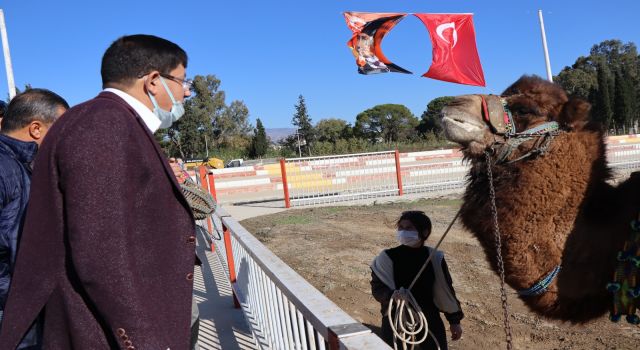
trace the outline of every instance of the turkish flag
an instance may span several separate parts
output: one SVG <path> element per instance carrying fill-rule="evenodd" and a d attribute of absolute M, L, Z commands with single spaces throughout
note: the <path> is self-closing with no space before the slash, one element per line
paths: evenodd
<path fill-rule="evenodd" d="M 463 84 L 479 86 L 485 86 L 485 81 L 475 42 L 475 32 L 471 14 L 415 14 L 425 25 L 429 32 L 433 48 L 431 68 L 422 76 L 440 80 Z"/>

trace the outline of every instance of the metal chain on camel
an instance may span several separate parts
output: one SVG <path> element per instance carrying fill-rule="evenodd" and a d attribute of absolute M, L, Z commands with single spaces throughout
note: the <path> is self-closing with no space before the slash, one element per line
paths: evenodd
<path fill-rule="evenodd" d="M 403 350 L 407 350 L 407 344 L 412 350 L 415 345 L 422 343 L 430 334 L 434 340 L 438 349 L 440 349 L 440 345 L 434 335 L 429 329 L 427 320 L 419 305 L 410 291 L 426 268 L 439 247 L 457 219 L 462 209 L 459 209 L 453 219 L 419 271 L 408 288 L 401 288 L 393 292 L 387 311 L 387 316 L 394 335 L 394 349 L 397 350 L 396 338 L 402 342 L 402 346 Z M 420 339 L 416 341 L 416 336 L 424 330 L 424 333 Z M 395 317 L 392 318 L 394 304 L 396 308 Z"/>
<path fill-rule="evenodd" d="M 485 156 L 487 165 L 487 172 L 489 180 L 490 198 L 491 210 L 493 218 L 496 248 L 497 254 L 497 263 L 501 281 L 500 289 L 501 293 L 501 298 L 504 315 L 504 324 L 507 346 L 507 350 L 512 350 L 513 347 L 512 342 L 512 336 L 509 319 L 509 312 L 507 299 L 507 295 L 505 289 L 505 280 L 504 263 L 501 251 L 501 242 L 496 203 L 496 196 L 493 181 L 493 177 L 491 165 L 491 160 L 489 152 L 485 152 Z"/>

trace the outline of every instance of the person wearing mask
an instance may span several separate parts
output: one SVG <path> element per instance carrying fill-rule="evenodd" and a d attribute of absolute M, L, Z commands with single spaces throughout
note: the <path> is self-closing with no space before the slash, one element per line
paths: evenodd
<path fill-rule="evenodd" d="M 377 301 L 381 303 L 382 323 L 382 337 L 388 344 L 393 345 L 393 332 L 387 316 L 388 306 L 395 291 L 401 288 L 408 288 L 432 252 L 435 252 L 433 257 L 410 291 L 416 300 L 427 320 L 429 330 L 434 336 L 428 335 L 425 341 L 414 349 L 438 349 L 434 338 L 435 336 L 440 349 L 447 350 L 446 330 L 439 313 L 444 312 L 446 318 L 450 325 L 452 340 L 459 340 L 462 335 L 462 328 L 460 322 L 464 316 L 452 286 L 452 282 L 443 253 L 432 248 L 424 245 L 431 232 L 432 225 L 428 216 L 423 211 L 404 211 L 396 222 L 397 232 L 396 236 L 400 245 L 394 248 L 384 250 L 374 259 L 371 265 L 371 282 L 372 294 Z M 417 335 L 415 339 L 420 339 L 423 333 Z"/>
<path fill-rule="evenodd" d="M 184 114 L 183 100 L 190 95 L 190 81 L 186 80 L 187 53 L 171 41 L 150 35 L 121 36 L 103 54 L 101 69 L 103 91 L 95 98 L 71 108 L 51 129 L 39 152 L 35 166 L 30 201 L 0 335 L 0 350 L 14 349 L 32 322 L 43 311 L 43 347 L 49 349 L 189 349 L 195 241 L 195 221 L 169 163 L 152 134 L 159 128 L 168 128 Z"/>
<path fill-rule="evenodd" d="M 54 121 L 62 115 L 69 107 L 66 101 L 58 95 L 48 90 L 42 89 L 29 89 L 13 98 L 8 106 L 1 123 L 0 136 L 0 329 L 2 325 L 3 313 L 11 282 L 16 254 L 29 197 L 32 168 L 32 163 L 36 155 L 38 148 Z M 19 344 L 17 349 L 39 349 L 38 332 L 37 326 L 34 324 Z"/>

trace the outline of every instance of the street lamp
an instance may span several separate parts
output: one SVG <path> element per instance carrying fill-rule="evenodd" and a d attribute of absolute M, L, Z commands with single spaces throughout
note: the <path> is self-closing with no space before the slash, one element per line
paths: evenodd
<path fill-rule="evenodd" d="M 299 152 L 299 156 L 300 158 L 302 157 L 301 152 L 301 146 L 299 130 L 297 127 L 296 129 L 297 143 Z"/>

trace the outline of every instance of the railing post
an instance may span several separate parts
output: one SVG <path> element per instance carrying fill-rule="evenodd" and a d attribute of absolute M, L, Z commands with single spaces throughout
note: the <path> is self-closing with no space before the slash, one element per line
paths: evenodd
<path fill-rule="evenodd" d="M 209 192 L 208 177 L 207 175 L 208 171 L 206 167 L 204 166 L 199 166 L 198 168 L 199 172 L 199 176 L 202 188 L 207 192 Z M 209 234 L 213 234 L 213 228 L 212 223 L 210 215 L 206 220 L 207 222 L 207 226 Z M 211 242 L 211 252 L 215 251 L 214 243 L 212 239 Z"/>
<path fill-rule="evenodd" d="M 234 304 L 234 308 L 240 308 L 240 304 L 238 300 L 235 292 L 234 285 L 236 282 L 236 277 L 232 246 L 231 241 L 231 235 L 229 230 L 224 223 L 222 223 L 225 248 L 227 260 L 227 264 L 229 272 L 230 283 L 232 287 L 232 292 Z"/>
<path fill-rule="evenodd" d="M 336 325 L 328 327 L 328 337 L 327 342 L 329 350 L 340 350 L 340 338 L 343 338 L 360 335 L 371 333 L 370 329 L 360 323 L 352 323 L 350 324 Z"/>
<path fill-rule="evenodd" d="M 209 182 L 209 191 L 210 193 L 213 197 L 217 204 L 217 196 L 215 184 L 215 179 L 213 173 L 209 172 L 208 176 Z"/>
<path fill-rule="evenodd" d="M 287 179 L 286 168 L 285 159 L 283 158 L 284 159 L 280 159 L 281 172 L 283 187 L 284 192 L 285 208 L 290 208 L 290 202 L 288 184 Z"/>
<path fill-rule="evenodd" d="M 400 196 L 404 195 L 403 194 L 402 176 L 401 172 L 400 159 L 399 152 L 396 148 L 395 153 L 395 158 L 396 174 L 397 178 L 398 194 Z"/>

